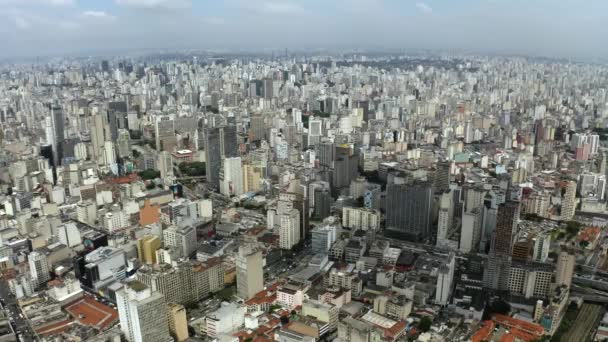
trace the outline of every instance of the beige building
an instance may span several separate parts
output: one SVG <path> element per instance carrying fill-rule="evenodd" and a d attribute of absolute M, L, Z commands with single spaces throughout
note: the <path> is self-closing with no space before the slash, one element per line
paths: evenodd
<path fill-rule="evenodd" d="M 161 241 L 159 237 L 154 235 L 147 235 L 137 240 L 137 245 L 138 259 L 144 264 L 154 264 L 157 262 L 156 257 L 156 252 L 161 246 Z"/>
<path fill-rule="evenodd" d="M 184 341 L 189 338 L 188 327 L 187 322 L 186 309 L 181 305 L 173 303 L 168 303 L 168 314 L 169 330 L 171 335 L 179 342 Z"/>

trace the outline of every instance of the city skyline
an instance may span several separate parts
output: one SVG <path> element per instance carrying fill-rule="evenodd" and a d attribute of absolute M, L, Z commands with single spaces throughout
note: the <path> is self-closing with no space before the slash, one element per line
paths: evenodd
<path fill-rule="evenodd" d="M 119 0 L 105 1 L 77 0 L 0 0 L 0 31 L 6 38 L 0 58 L 100 54 L 141 49 L 216 49 L 239 50 L 324 48 L 329 49 L 405 50 L 418 49 L 467 51 L 497 54 L 518 54 L 564 58 L 603 60 L 608 54 L 608 49 L 600 43 L 608 31 L 602 24 L 602 14 L 608 9 L 608 5 L 600 1 L 589 1 L 582 4 L 570 0 L 533 2 L 494 0 L 475 0 L 457 3 L 443 0 L 411 1 L 381 0 L 334 0 L 330 1 L 274 0 L 252 1 L 233 0 L 218 2 L 202 0 Z"/>

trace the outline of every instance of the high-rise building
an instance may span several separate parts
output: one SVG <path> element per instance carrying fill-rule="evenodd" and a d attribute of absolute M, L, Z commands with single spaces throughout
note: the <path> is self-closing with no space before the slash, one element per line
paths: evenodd
<path fill-rule="evenodd" d="M 65 139 L 65 135 L 64 131 L 65 123 L 64 115 L 63 111 L 61 107 L 58 103 L 53 103 L 50 107 L 50 115 L 52 127 L 52 143 L 51 141 L 53 151 L 54 165 L 61 165 L 64 154 L 63 153 L 63 147 Z"/>
<path fill-rule="evenodd" d="M 188 329 L 186 311 L 185 307 L 181 305 L 173 303 L 168 303 L 168 316 L 169 330 L 171 335 L 179 342 L 184 341 L 189 338 L 189 334 Z"/>
<path fill-rule="evenodd" d="M 480 208 L 475 208 L 468 212 L 464 213 L 462 218 L 460 240 L 460 251 L 467 253 L 477 250 L 479 244 L 481 233 L 482 216 Z"/>
<path fill-rule="evenodd" d="M 449 189 L 450 180 L 451 166 L 451 161 L 438 161 L 436 167 L 434 178 L 434 184 L 435 192 L 439 193 Z"/>
<path fill-rule="evenodd" d="M 161 246 L 161 241 L 159 237 L 154 235 L 145 235 L 137 241 L 138 259 L 144 264 L 155 264 L 157 260 L 156 259 L 156 252 Z"/>
<path fill-rule="evenodd" d="M 575 255 L 567 251 L 562 251 L 558 257 L 556 269 L 555 274 L 555 281 L 556 285 L 565 285 L 569 287 L 571 286 L 574 269 L 576 262 Z"/>
<path fill-rule="evenodd" d="M 438 223 L 437 232 L 437 246 L 446 246 L 450 244 L 448 240 L 450 236 L 453 224 L 454 214 L 453 196 L 452 189 L 441 194 L 439 201 Z"/>
<path fill-rule="evenodd" d="M 263 270 L 263 256 L 261 251 L 251 246 L 240 246 L 236 258 L 237 295 L 241 298 L 246 299 L 250 299 L 256 294 L 264 289 Z"/>
<path fill-rule="evenodd" d="M 28 261 L 30 270 L 30 274 L 35 287 L 38 287 L 46 283 L 50 278 L 50 270 L 47 257 L 45 253 L 39 251 L 33 250 L 28 256 Z"/>
<path fill-rule="evenodd" d="M 177 145 L 177 139 L 175 133 L 175 125 L 173 118 L 169 116 L 162 116 L 158 117 L 155 123 L 155 135 L 156 151 L 164 151 L 173 152 L 173 151 Z"/>
<path fill-rule="evenodd" d="M 225 195 L 229 196 L 233 195 L 238 196 L 244 193 L 243 184 L 243 171 L 240 157 L 232 157 L 230 158 L 226 158 L 223 160 L 223 164 L 222 168 L 220 172 L 220 192 Z"/>
<path fill-rule="evenodd" d="M 512 253 L 512 248 L 514 239 L 517 233 L 517 227 L 519 219 L 520 206 L 519 202 L 509 201 L 498 206 L 496 223 L 496 227 L 493 248 L 493 253 L 497 255 L 510 256 Z"/>
<path fill-rule="evenodd" d="M 417 241 L 421 241 L 429 238 L 430 234 L 431 218 L 433 195 L 432 185 L 428 182 L 420 182 L 409 184 L 392 184 L 387 187 L 386 204 L 386 225 L 388 232 L 398 238 L 402 238 Z"/>
<path fill-rule="evenodd" d="M 444 306 L 448 304 L 451 296 L 453 280 L 454 276 L 455 264 L 455 255 L 450 252 L 447 262 L 439 266 L 437 274 L 437 278 L 435 300 L 435 304 Z"/>
<path fill-rule="evenodd" d="M 163 240 L 166 247 L 175 247 L 179 249 L 182 257 L 188 258 L 190 256 L 196 251 L 197 245 L 197 239 L 196 228 L 192 226 L 180 227 L 173 225 L 163 231 Z"/>
<path fill-rule="evenodd" d="M 173 340 L 169 333 L 169 329 L 168 320 L 166 312 L 167 308 L 163 294 L 159 292 L 152 292 L 151 289 L 141 282 L 134 280 L 124 285 L 124 287 L 116 292 L 116 299 L 121 329 L 129 342 L 167 342 Z"/>
<path fill-rule="evenodd" d="M 280 216 L 279 241 L 279 246 L 281 249 L 290 250 L 294 246 L 299 243 L 300 239 L 300 212 L 296 209 L 293 208 L 288 211 Z"/>
<path fill-rule="evenodd" d="M 157 164 L 157 168 L 160 172 L 160 175 L 162 179 L 166 179 L 168 177 L 173 176 L 173 159 L 171 153 L 167 151 L 162 151 L 158 153 Z"/>
<path fill-rule="evenodd" d="M 311 241 L 312 253 L 315 254 L 323 254 L 327 255 L 331 247 L 336 240 L 338 231 L 336 225 L 331 223 L 326 223 L 316 227 L 311 231 L 312 237 Z"/>
<path fill-rule="evenodd" d="M 571 220 L 574 216 L 576 208 L 576 197 L 577 181 L 567 181 L 565 185 L 565 192 L 562 199 L 561 214 L 561 220 Z"/>
<path fill-rule="evenodd" d="M 220 174 L 223 160 L 227 158 L 237 157 L 238 152 L 237 145 L 236 127 L 231 125 L 227 126 L 224 126 L 208 128 L 205 131 L 205 146 L 206 168 L 206 175 L 208 184 L 213 188 L 219 190 L 220 186 Z"/>

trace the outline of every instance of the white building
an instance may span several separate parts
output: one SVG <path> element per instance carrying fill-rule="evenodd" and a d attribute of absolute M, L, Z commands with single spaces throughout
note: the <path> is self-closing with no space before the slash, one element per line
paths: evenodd
<path fill-rule="evenodd" d="M 237 196 L 243 194 L 243 177 L 242 166 L 240 157 L 234 157 L 232 158 L 225 158 L 223 162 L 223 168 L 220 174 L 220 192 L 227 196 L 233 195 Z"/>
<path fill-rule="evenodd" d="M 28 256 L 28 261 L 30 270 L 30 274 L 35 288 L 47 282 L 50 278 L 50 272 L 47 257 L 44 253 L 37 251 L 32 251 Z"/>
<path fill-rule="evenodd" d="M 435 304 L 444 306 L 449 304 L 450 299 L 455 266 L 455 257 L 453 253 L 448 256 L 448 261 L 440 266 L 437 273 L 437 279 L 435 299 Z"/>
<path fill-rule="evenodd" d="M 95 202 L 89 200 L 78 203 L 76 209 L 77 213 L 77 221 L 90 225 L 94 225 L 97 218 L 97 206 Z"/>
<path fill-rule="evenodd" d="M 59 241 L 68 247 L 72 247 L 80 245 L 82 241 L 79 229 L 77 228 L 76 224 L 72 223 L 67 223 L 62 225 L 57 228 Z"/>
<path fill-rule="evenodd" d="M 211 314 L 205 317 L 206 334 L 210 337 L 215 338 L 220 335 L 232 332 L 244 325 L 246 311 L 246 307 L 235 303 L 231 303 L 223 302 L 220 308 Z"/>
<path fill-rule="evenodd" d="M 298 209 L 291 209 L 284 214 L 280 216 L 279 241 L 279 248 L 289 250 L 300 241 L 300 215 Z"/>
<path fill-rule="evenodd" d="M 164 342 L 173 341 L 169 334 L 168 318 L 166 314 L 167 310 L 163 294 L 159 292 L 153 292 L 145 285 L 138 281 L 133 281 L 126 284 L 123 288 L 116 292 L 116 298 L 121 328 L 128 342 Z"/>
<path fill-rule="evenodd" d="M 197 241 L 196 228 L 190 226 L 182 227 L 178 227 L 173 225 L 169 227 L 163 231 L 163 239 L 165 247 L 176 247 L 180 250 L 182 257 L 188 257 L 193 254 L 196 250 L 197 246 Z"/>
<path fill-rule="evenodd" d="M 364 208 L 344 207 L 343 209 L 342 222 L 343 226 L 349 228 L 356 229 L 360 229 L 365 231 L 370 230 L 376 230 L 379 228 L 380 218 L 380 213 L 376 210 Z"/>
<path fill-rule="evenodd" d="M 249 246 L 240 246 L 236 258 L 236 271 L 237 291 L 237 295 L 241 298 L 246 300 L 251 298 L 256 294 L 264 289 L 263 270 L 263 256 L 261 251 Z"/>

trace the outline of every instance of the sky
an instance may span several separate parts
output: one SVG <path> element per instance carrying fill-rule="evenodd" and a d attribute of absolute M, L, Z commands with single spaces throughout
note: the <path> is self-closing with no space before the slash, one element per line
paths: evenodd
<path fill-rule="evenodd" d="M 595 58 L 608 59 L 608 1 L 604 0 L 0 0 L 0 57 L 68 55 L 139 49 L 219 49 L 260 50 L 265 48 L 292 49 L 320 48 L 331 49 L 396 49 L 411 50 L 422 49 L 467 51 L 484 53 L 519 54 L 566 58 Z"/>

